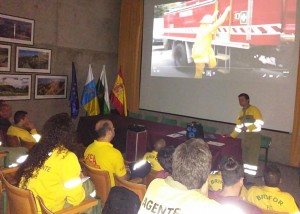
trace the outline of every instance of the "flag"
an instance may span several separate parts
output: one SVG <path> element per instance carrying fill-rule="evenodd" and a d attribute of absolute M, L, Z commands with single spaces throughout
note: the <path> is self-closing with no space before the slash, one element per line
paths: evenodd
<path fill-rule="evenodd" d="M 71 117 L 72 119 L 76 119 L 79 113 L 79 102 L 78 97 L 77 82 L 76 71 L 75 66 L 73 61 L 72 64 L 72 79 L 70 93 L 69 99 L 71 108 Z"/>
<path fill-rule="evenodd" d="M 103 65 L 102 71 L 99 79 L 96 86 L 98 94 L 100 108 L 100 112 L 103 114 L 109 114 L 110 112 L 110 104 L 108 91 L 108 87 L 106 75 L 105 65 Z"/>
<path fill-rule="evenodd" d="M 112 90 L 110 100 L 111 98 L 111 102 L 115 107 L 116 109 L 120 114 L 121 115 L 127 116 L 127 110 L 126 95 L 125 86 L 123 82 L 123 78 L 121 70 L 121 68 L 118 73 L 117 77 Z"/>
<path fill-rule="evenodd" d="M 89 64 L 89 69 L 88 74 L 85 85 L 83 91 L 81 101 L 82 106 L 84 106 L 84 108 L 86 111 L 88 116 L 98 115 L 100 113 L 98 97 L 97 96 L 96 88 L 93 75 L 92 70 L 91 64 Z"/>

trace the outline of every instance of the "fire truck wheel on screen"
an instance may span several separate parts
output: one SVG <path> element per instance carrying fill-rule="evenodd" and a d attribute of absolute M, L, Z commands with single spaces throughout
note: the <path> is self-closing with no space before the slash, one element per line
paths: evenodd
<path fill-rule="evenodd" d="M 183 43 L 175 43 L 173 46 L 173 53 L 174 63 L 176 67 L 176 69 L 180 70 L 184 69 L 184 67 L 188 65 L 186 51 L 185 47 Z"/>

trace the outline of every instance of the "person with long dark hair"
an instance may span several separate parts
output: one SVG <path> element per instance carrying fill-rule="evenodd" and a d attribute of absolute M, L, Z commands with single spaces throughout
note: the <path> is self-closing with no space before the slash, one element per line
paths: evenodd
<path fill-rule="evenodd" d="M 19 170 L 17 171 L 16 178 L 19 184 L 19 187 L 31 190 L 35 196 L 38 195 L 42 198 L 47 208 L 54 212 L 62 209 L 67 203 L 71 205 L 76 205 L 82 202 L 85 198 L 85 192 L 81 180 L 81 168 L 77 157 L 83 157 L 83 149 L 77 149 L 82 147 L 75 142 L 76 136 L 71 118 L 67 113 L 60 113 L 47 120 L 43 128 L 41 141 L 32 148 L 28 155 L 26 161 L 21 164 Z M 38 209 L 40 209 L 38 203 Z"/>

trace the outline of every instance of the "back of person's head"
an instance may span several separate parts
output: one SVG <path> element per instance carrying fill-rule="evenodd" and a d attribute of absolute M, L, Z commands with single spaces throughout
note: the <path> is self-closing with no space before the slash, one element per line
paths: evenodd
<path fill-rule="evenodd" d="M 159 151 L 157 155 L 157 159 L 160 164 L 164 170 L 170 174 L 172 174 L 172 156 L 175 150 L 175 147 L 173 146 L 166 146 Z"/>
<path fill-rule="evenodd" d="M 9 119 L 12 115 L 12 109 L 10 105 L 4 102 L 3 101 L 0 105 L 0 117 L 2 118 Z"/>
<path fill-rule="evenodd" d="M 25 111 L 17 111 L 16 113 L 15 111 L 14 118 L 14 123 L 17 124 L 23 119 L 25 118 L 28 113 Z"/>
<path fill-rule="evenodd" d="M 172 166 L 172 177 L 174 180 L 179 182 L 185 186 L 189 189 L 200 189 L 207 180 L 211 167 L 211 161 L 212 157 L 208 145 L 201 139 L 193 138 L 179 145 L 175 150 L 173 155 Z"/>
<path fill-rule="evenodd" d="M 166 141 L 162 138 L 157 140 L 156 140 L 154 144 L 154 150 L 158 152 L 159 151 L 166 146 Z"/>
<path fill-rule="evenodd" d="M 264 170 L 263 174 L 265 185 L 271 187 L 278 187 L 280 183 L 281 179 L 281 173 L 277 166 L 272 164 L 273 165 L 267 165 Z"/>
<path fill-rule="evenodd" d="M 235 184 L 240 181 L 240 179 L 244 177 L 243 166 L 232 157 L 229 157 L 225 163 L 221 167 L 222 177 L 223 185 L 226 186 L 231 186 Z"/>
<path fill-rule="evenodd" d="M 238 95 L 239 99 L 240 97 L 244 97 L 246 100 L 250 101 L 250 99 L 249 95 L 245 93 L 242 93 Z"/>
<path fill-rule="evenodd" d="M 106 119 L 101 119 L 103 120 L 98 121 L 95 126 L 95 134 L 96 139 L 102 138 L 106 136 L 106 134 L 110 129 L 111 131 L 111 125 L 109 124 L 113 123 L 111 121 Z"/>

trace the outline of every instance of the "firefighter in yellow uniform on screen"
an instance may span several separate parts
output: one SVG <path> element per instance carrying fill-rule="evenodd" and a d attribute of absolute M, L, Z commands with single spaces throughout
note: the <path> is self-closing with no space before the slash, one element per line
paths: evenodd
<path fill-rule="evenodd" d="M 196 66 L 195 77 L 196 78 L 202 78 L 202 76 L 206 63 L 210 68 L 214 68 L 217 65 L 215 56 L 214 51 L 211 45 L 213 37 L 213 35 L 219 26 L 224 23 L 225 20 L 231 9 L 231 7 L 227 7 L 224 12 L 219 19 L 216 20 L 216 19 L 218 12 L 217 10 L 213 15 L 205 15 L 200 22 L 200 27 L 196 37 L 196 39 L 192 49 L 192 57 Z"/>

